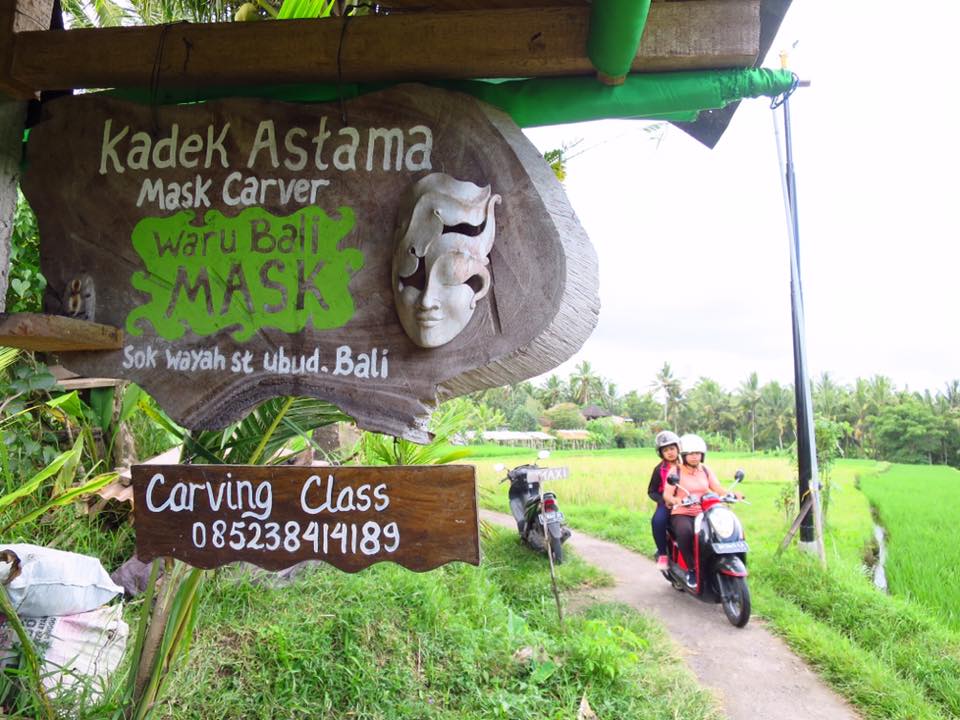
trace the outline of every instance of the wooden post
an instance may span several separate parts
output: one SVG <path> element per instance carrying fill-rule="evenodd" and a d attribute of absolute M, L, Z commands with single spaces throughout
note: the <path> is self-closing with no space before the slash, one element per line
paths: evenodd
<path fill-rule="evenodd" d="M 5 0 L 0 6 L 0 312 L 5 311 L 5 299 L 8 287 L 10 248 L 17 197 L 22 139 L 26 114 L 26 99 L 34 96 L 33 90 L 13 80 L 10 75 L 14 52 L 15 32 L 49 30 L 53 7 L 53 0 Z"/>

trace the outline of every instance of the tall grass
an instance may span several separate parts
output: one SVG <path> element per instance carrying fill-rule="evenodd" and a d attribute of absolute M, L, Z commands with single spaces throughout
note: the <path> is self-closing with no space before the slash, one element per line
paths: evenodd
<path fill-rule="evenodd" d="M 886 572 L 890 590 L 893 594 L 910 598 L 929 608 L 954 630 L 960 631 L 960 545 L 957 541 L 960 524 L 960 471 L 950 467 L 934 466 L 891 465 L 883 471 L 864 475 L 861 479 L 861 488 L 876 509 L 880 521 L 887 533 L 888 553 Z"/>
<path fill-rule="evenodd" d="M 274 587 L 267 575 L 234 568 L 223 571 L 203 590 L 196 641 L 189 664 L 173 678 L 171 695 L 158 710 L 158 717 L 181 720 L 236 718 L 347 718 L 413 720 L 573 718 L 583 693 L 600 717 L 627 719 L 678 717 L 700 719 L 717 718 L 714 700 L 697 686 L 654 623 L 618 606 L 599 606 L 584 615 L 571 615 L 558 627 L 546 562 L 518 545 L 514 533 L 494 528 L 483 544 L 485 558 L 482 568 L 454 564 L 421 575 L 384 563 L 352 576 L 321 565 L 304 571 L 292 587 Z M 573 558 L 561 568 L 560 583 L 568 589 L 606 584 L 608 578 Z"/>

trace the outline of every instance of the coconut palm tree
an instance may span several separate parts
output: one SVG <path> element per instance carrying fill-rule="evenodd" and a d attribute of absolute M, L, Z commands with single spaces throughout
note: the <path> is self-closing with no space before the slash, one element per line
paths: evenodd
<path fill-rule="evenodd" d="M 544 407 L 552 407 L 561 402 L 567 396 L 568 390 L 566 383 L 560 377 L 555 374 L 551 374 L 546 380 L 543 387 L 538 390 L 537 394 L 538 398 Z"/>
<path fill-rule="evenodd" d="M 777 432 L 778 449 L 783 449 L 785 432 L 791 427 L 794 419 L 794 401 L 793 394 L 790 388 L 781 386 L 778 382 L 773 381 L 761 387 L 758 411 L 762 425 L 768 425 Z"/>
<path fill-rule="evenodd" d="M 115 0 L 62 0 L 62 7 L 70 27 L 113 27 L 123 25 L 154 25 L 185 20 L 197 23 L 230 21 L 242 2 L 226 2 L 222 0 L 130 0 L 126 3 Z"/>
<path fill-rule="evenodd" d="M 600 395 L 603 387 L 602 380 L 594 371 L 589 361 L 582 361 L 571 374 L 569 382 L 572 399 L 581 407 L 587 404 L 591 398 Z"/>
<path fill-rule="evenodd" d="M 664 415 L 663 420 L 666 425 L 672 417 L 676 428 L 676 419 L 678 406 L 681 401 L 683 394 L 682 385 L 679 379 L 674 377 L 669 362 L 664 362 L 663 366 L 656 376 L 654 381 L 651 385 L 655 392 L 662 393 L 664 400 Z"/>
<path fill-rule="evenodd" d="M 738 389 L 738 402 L 741 407 L 748 412 L 750 425 L 751 451 L 755 451 L 756 447 L 756 421 L 757 407 L 760 401 L 760 388 L 757 372 L 752 372 L 746 381 L 742 382 Z"/>

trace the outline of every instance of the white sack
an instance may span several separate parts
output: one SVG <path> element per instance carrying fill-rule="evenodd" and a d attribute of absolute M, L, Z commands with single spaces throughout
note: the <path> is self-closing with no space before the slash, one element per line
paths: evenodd
<path fill-rule="evenodd" d="M 95 610 L 123 592 L 123 588 L 113 583 L 98 558 L 29 544 L 0 545 L 0 550 L 10 550 L 20 558 L 21 572 L 6 586 L 9 596 L 20 618 L 71 615 Z"/>
<path fill-rule="evenodd" d="M 50 696 L 56 698 L 73 690 L 86 693 L 87 703 L 95 702 L 103 692 L 111 675 L 117 668 L 123 656 L 130 628 L 122 619 L 122 604 L 116 604 L 84 613 L 58 617 L 23 618 L 22 622 L 41 660 L 42 683 Z M 19 639 L 5 619 L 0 622 L 0 667 L 16 664 L 20 662 Z"/>

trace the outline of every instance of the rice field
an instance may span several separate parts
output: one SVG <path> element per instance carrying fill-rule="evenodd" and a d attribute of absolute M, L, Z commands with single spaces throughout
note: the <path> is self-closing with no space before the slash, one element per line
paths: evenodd
<path fill-rule="evenodd" d="M 659 460 L 652 449 L 593 451 L 560 451 L 538 464 L 551 467 L 564 466 L 569 468 L 570 478 L 556 482 L 549 488 L 557 493 L 560 505 L 572 526 L 610 539 L 642 552 L 652 553 L 654 548 L 648 522 L 654 508 L 646 493 L 651 471 Z M 756 552 L 772 553 L 784 536 L 796 514 L 796 473 L 790 456 L 715 452 L 708 454 L 706 464 L 716 473 L 723 487 L 729 487 L 737 469 L 743 469 L 747 475 L 740 488 L 750 504 L 738 504 L 735 509 L 744 524 L 748 540 Z M 835 464 L 831 474 L 831 501 L 827 511 L 828 535 L 827 549 L 830 554 L 854 565 L 861 563 L 872 530 L 868 502 L 855 487 L 856 477 L 879 464 L 867 461 L 843 461 Z M 525 462 L 537 462 L 535 450 L 525 455 L 483 456 L 475 460 L 483 505 L 507 513 L 507 484 L 497 484 L 506 472 L 494 469 L 498 463 L 510 468 Z"/>
<path fill-rule="evenodd" d="M 954 630 L 960 631 L 960 546 L 957 529 L 960 524 L 960 471 L 950 467 L 940 466 L 891 465 L 881 471 L 864 475 L 861 479 L 861 488 L 874 507 L 887 535 L 888 555 L 886 569 L 890 592 L 907 597 L 931 609 Z"/>

